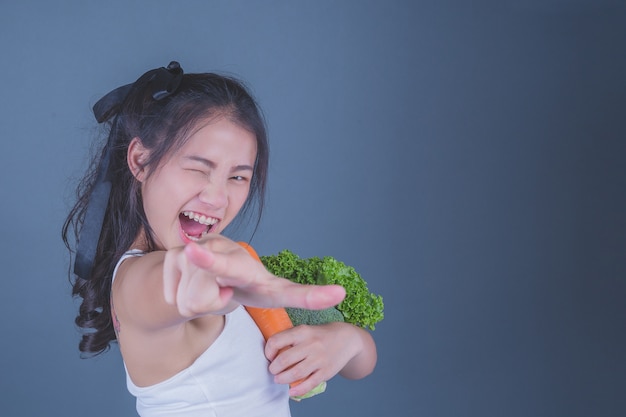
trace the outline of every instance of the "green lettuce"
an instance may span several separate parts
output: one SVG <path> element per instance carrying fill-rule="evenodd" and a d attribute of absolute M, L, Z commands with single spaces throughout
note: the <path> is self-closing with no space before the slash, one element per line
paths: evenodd
<path fill-rule="evenodd" d="M 376 324 L 384 318 L 384 306 L 382 296 L 370 292 L 366 282 L 354 268 L 329 256 L 321 257 L 302 258 L 288 250 L 283 250 L 277 254 L 260 257 L 262 262 L 267 269 L 275 275 L 283 277 L 297 283 L 318 285 L 335 284 L 340 285 L 346 290 L 346 298 L 335 308 L 342 313 L 344 321 L 366 329 L 374 330 Z M 317 324 L 321 319 L 312 318 L 313 324 Z M 318 313 L 327 316 L 328 312 Z"/>

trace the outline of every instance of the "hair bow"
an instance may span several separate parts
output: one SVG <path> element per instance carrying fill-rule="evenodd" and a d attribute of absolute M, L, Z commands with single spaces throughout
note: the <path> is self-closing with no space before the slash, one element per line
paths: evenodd
<path fill-rule="evenodd" d="M 90 279 L 107 206 L 111 188 L 111 181 L 109 167 L 111 157 L 110 150 L 113 145 L 114 130 L 113 126 L 104 149 L 102 157 L 98 166 L 96 181 L 87 204 L 82 226 L 78 238 L 76 255 L 74 265 L 74 274 L 86 280 Z M 148 88 L 153 99 L 159 101 L 175 93 L 180 85 L 183 75 L 183 71 L 178 62 L 173 61 L 167 66 L 148 71 L 133 83 L 116 88 L 104 96 L 92 107 L 96 119 L 100 124 L 110 119 L 113 115 L 117 116 L 120 108 L 124 101 L 133 90 Z"/>

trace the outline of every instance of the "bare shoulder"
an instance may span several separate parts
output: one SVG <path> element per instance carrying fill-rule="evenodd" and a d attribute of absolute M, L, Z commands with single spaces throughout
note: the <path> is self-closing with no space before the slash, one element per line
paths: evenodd
<path fill-rule="evenodd" d="M 166 252 L 164 251 L 151 251 L 153 252 L 142 253 L 138 253 L 134 256 L 129 256 L 120 263 L 115 279 L 115 282 L 123 281 L 127 277 L 133 277 L 132 281 L 135 282 L 145 279 L 154 274 L 159 273 L 159 269 L 164 260 Z"/>
<path fill-rule="evenodd" d="M 111 294 L 112 302 L 121 325 L 131 325 L 136 331 L 155 332 L 162 330 L 167 330 L 184 324 L 188 319 L 181 317 L 176 308 L 165 301 L 163 285 L 163 267 L 166 251 L 153 251 L 140 256 L 127 258 L 119 266 L 112 288 Z"/>
<path fill-rule="evenodd" d="M 224 324 L 224 316 L 206 316 L 190 320 L 180 317 L 176 308 L 165 302 L 163 294 L 162 267 L 165 252 L 152 252 L 142 256 L 128 258 L 120 266 L 113 285 L 111 300 L 113 318 L 120 349 L 130 376 L 135 384 L 142 386 L 152 385 L 174 375 L 189 366 L 212 344 L 222 331 Z"/>

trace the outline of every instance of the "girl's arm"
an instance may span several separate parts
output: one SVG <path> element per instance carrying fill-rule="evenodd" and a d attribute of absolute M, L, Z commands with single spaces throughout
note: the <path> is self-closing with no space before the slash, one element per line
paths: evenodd
<path fill-rule="evenodd" d="M 120 267 L 113 287 L 113 302 L 124 306 L 125 315 L 142 323 L 144 327 L 164 328 L 208 314 L 221 315 L 233 310 L 239 304 L 261 307 L 298 307 L 312 309 L 326 308 L 339 303 L 345 295 L 345 290 L 339 286 L 320 286 L 300 285 L 272 274 L 259 262 L 250 257 L 245 249 L 235 242 L 220 235 L 211 235 L 202 241 L 164 251 L 155 251 L 140 257 L 127 259 Z"/>
<path fill-rule="evenodd" d="M 370 374 L 374 370 L 377 360 L 376 345 L 370 333 L 363 329 L 348 323 L 337 322 L 314 326 L 301 325 L 277 334 L 268 339 L 265 350 L 267 358 L 271 361 L 270 370 L 275 376 L 276 383 L 289 383 L 306 377 L 305 381 L 294 387 L 289 391 L 291 396 L 303 395 L 324 381 L 328 381 L 338 373 L 347 379 L 360 379 Z M 284 347 L 292 346 L 280 353 Z"/>

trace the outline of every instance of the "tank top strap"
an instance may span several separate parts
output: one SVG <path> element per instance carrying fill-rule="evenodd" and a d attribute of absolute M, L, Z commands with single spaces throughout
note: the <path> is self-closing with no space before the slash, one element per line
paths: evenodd
<path fill-rule="evenodd" d="M 138 249 L 131 249 L 123 254 L 118 261 L 114 269 L 112 276 L 112 283 L 114 280 L 117 272 L 119 268 L 123 261 L 131 257 L 143 256 L 146 253 Z"/>

